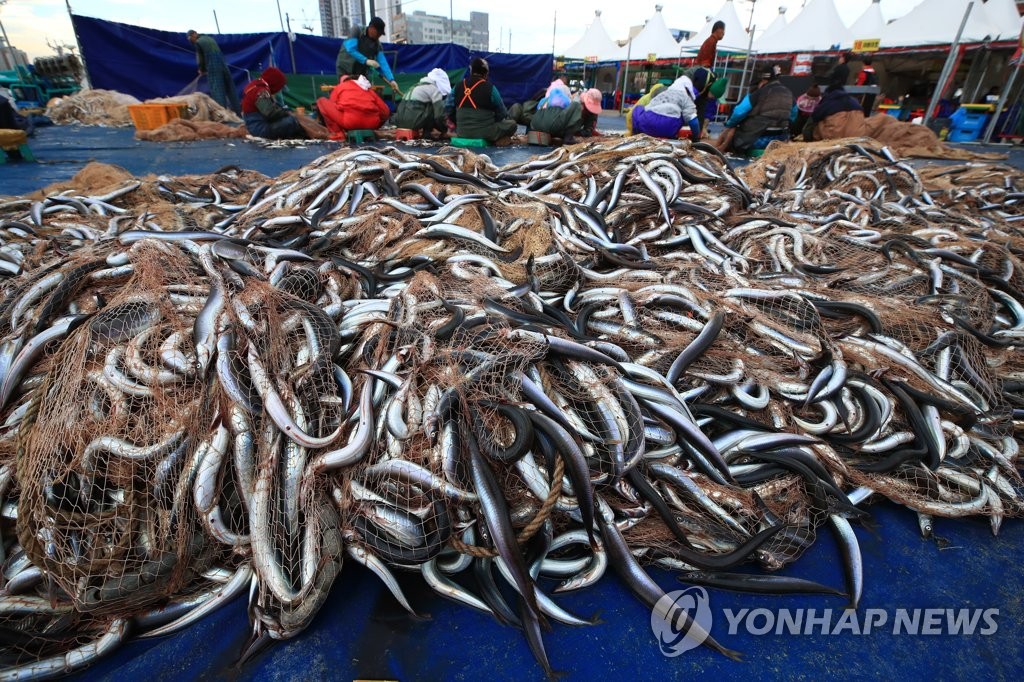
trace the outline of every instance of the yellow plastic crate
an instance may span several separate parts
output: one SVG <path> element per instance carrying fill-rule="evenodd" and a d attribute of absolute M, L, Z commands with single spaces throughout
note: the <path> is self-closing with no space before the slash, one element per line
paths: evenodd
<path fill-rule="evenodd" d="M 128 106 L 128 111 L 137 130 L 153 130 L 162 126 L 174 119 L 183 117 L 188 105 L 182 104 L 139 104 Z"/>

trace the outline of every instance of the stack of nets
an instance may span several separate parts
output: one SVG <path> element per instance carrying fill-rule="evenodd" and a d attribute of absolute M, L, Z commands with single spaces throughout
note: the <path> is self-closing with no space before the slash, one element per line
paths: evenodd
<path fill-rule="evenodd" d="M 48 103 L 45 115 L 58 125 L 80 124 L 119 127 L 130 126 L 132 123 L 127 106 L 141 103 L 135 97 L 115 91 L 99 89 L 91 89 L 78 92 L 68 96 L 52 100 Z"/>
<path fill-rule="evenodd" d="M 228 168 L 212 176 L 126 182 L 101 193 L 70 190 L 0 202 L 0 271 L 5 279 L 0 316 L 0 537 L 5 554 L 1 620 L 13 643 L 1 655 L 12 673 L 48 675 L 90 663 L 131 633 L 148 637 L 178 630 L 238 595 L 249 593 L 254 644 L 293 636 L 309 625 L 348 558 L 372 569 L 411 612 L 394 572 L 414 572 L 439 593 L 522 628 L 542 667 L 551 672 L 541 639 L 544 622 L 586 624 L 547 594 L 586 588 L 612 569 L 642 601 L 724 656 L 738 656 L 670 608 L 641 565 L 681 570 L 689 583 L 743 586 L 736 570 L 777 572 L 801 557 L 824 524 L 836 531 L 851 569 L 846 587 L 812 586 L 858 605 L 862 581 L 851 522 L 866 519 L 865 499 L 878 494 L 910 509 L 929 533 L 933 517 L 981 516 L 998 525 L 1023 511 L 1016 435 L 1024 403 L 1024 362 L 1015 347 L 1024 333 L 1020 174 L 956 166 L 924 175 L 877 146 L 824 146 L 787 162 L 768 160 L 739 177 L 711 147 L 640 138 L 568 147 L 502 169 L 472 152 L 339 151 L 274 180 Z"/>

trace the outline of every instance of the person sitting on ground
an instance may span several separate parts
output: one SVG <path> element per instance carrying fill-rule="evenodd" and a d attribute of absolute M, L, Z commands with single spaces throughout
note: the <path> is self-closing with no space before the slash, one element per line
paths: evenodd
<path fill-rule="evenodd" d="M 579 99 L 583 106 L 582 117 L 582 125 L 578 134 L 583 137 L 600 136 L 600 132 L 597 129 L 598 118 L 602 111 L 602 93 L 597 88 L 591 88 L 580 94 Z"/>
<path fill-rule="evenodd" d="M 731 151 L 741 154 L 747 154 L 751 150 L 758 139 L 775 131 L 783 131 L 779 134 L 788 137 L 789 125 L 796 119 L 797 111 L 793 96 L 789 89 L 779 81 L 781 70 L 779 66 L 774 65 L 762 74 L 757 88 L 747 95 L 734 109 L 715 145 L 722 152 Z"/>
<path fill-rule="evenodd" d="M 436 131 L 443 134 L 447 132 L 445 117 L 445 101 L 452 89 L 448 74 L 442 69 L 436 67 L 408 91 L 399 103 L 392 121 L 398 128 L 416 131 L 422 137 L 430 136 Z"/>
<path fill-rule="evenodd" d="M 263 71 L 260 77 L 247 84 L 243 90 L 241 109 L 247 130 L 251 135 L 268 139 L 305 139 L 307 136 L 303 127 L 294 115 L 278 103 L 274 96 L 282 90 L 286 83 L 285 73 L 275 67 L 269 67 Z"/>
<path fill-rule="evenodd" d="M 368 79 L 364 75 L 357 78 L 342 76 L 339 83 L 332 91 L 329 98 L 320 98 L 317 102 L 317 107 L 333 139 L 343 139 L 348 131 L 357 130 L 377 130 L 389 119 L 390 111 L 386 104 L 372 88 Z"/>
<path fill-rule="evenodd" d="M 700 127 L 696 109 L 693 84 L 687 76 L 681 76 L 663 91 L 654 96 L 646 106 L 637 104 L 632 111 L 632 124 L 635 132 L 661 138 L 676 139 L 683 125 L 689 125 L 694 140 L 699 139 Z"/>
<path fill-rule="evenodd" d="M 799 96 L 796 101 L 798 111 L 797 118 L 791 127 L 791 134 L 795 137 L 801 135 L 804 127 L 815 109 L 822 99 L 821 89 L 818 85 L 812 84 L 805 93 Z"/>
<path fill-rule="evenodd" d="M 582 113 L 583 107 L 581 103 L 572 101 L 569 89 L 561 79 L 557 79 L 550 84 L 543 99 L 538 103 L 537 109 L 532 118 L 530 130 L 548 134 L 555 138 L 561 139 L 564 144 L 573 144 L 575 135 L 580 131 L 582 124 Z"/>
<path fill-rule="evenodd" d="M 20 113 L 17 108 L 13 96 L 7 96 L 8 90 L 0 87 L 0 129 L 15 130 L 22 130 L 29 136 L 34 135 L 34 128 L 31 116 L 25 116 Z M 4 154 L 1 150 L 0 154 Z"/>
<path fill-rule="evenodd" d="M 650 87 L 647 93 L 640 97 L 636 104 L 625 112 L 625 119 L 627 135 L 634 135 L 632 117 L 633 109 L 637 106 L 641 106 L 646 107 L 655 96 L 666 88 L 671 83 L 659 81 Z"/>
<path fill-rule="evenodd" d="M 522 125 L 529 129 L 532 118 L 537 109 L 539 103 L 545 96 L 546 92 L 546 88 L 541 88 L 528 99 L 524 102 L 514 104 L 508 108 L 508 113 L 509 117 L 517 122 L 517 124 Z"/>
<path fill-rule="evenodd" d="M 343 41 L 336 60 L 336 73 L 338 77 L 347 76 L 354 78 L 361 76 L 368 76 L 371 68 L 378 71 L 381 76 L 391 87 L 397 96 L 401 97 L 402 93 L 395 80 L 393 74 L 381 47 L 380 39 L 385 33 L 385 22 L 379 17 L 372 17 L 365 30 L 360 30 L 359 26 L 353 26 L 349 36 Z"/>
<path fill-rule="evenodd" d="M 488 80 L 489 66 L 485 59 L 477 57 L 471 61 L 469 76 L 454 87 L 448 99 L 446 108 L 450 130 L 453 123 L 456 135 L 461 138 L 482 139 L 491 144 L 499 143 L 504 144 L 510 142 L 517 129 L 517 122 L 508 117 L 508 112 L 497 88 Z"/>
<path fill-rule="evenodd" d="M 814 141 L 867 136 L 867 128 L 861 103 L 842 88 L 830 88 L 812 114 L 804 130 L 804 140 Z"/>

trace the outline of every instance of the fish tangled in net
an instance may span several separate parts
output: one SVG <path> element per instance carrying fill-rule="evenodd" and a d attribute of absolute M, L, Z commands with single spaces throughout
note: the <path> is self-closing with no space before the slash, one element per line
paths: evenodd
<path fill-rule="evenodd" d="M 851 522 L 867 518 L 864 501 L 874 493 L 911 509 L 930 532 L 932 517 L 984 516 L 993 527 L 1023 511 L 1016 431 L 1024 404 L 1024 364 L 1015 346 L 1024 334 L 1020 174 L 1007 169 L 960 166 L 919 172 L 881 148 L 851 144 L 751 170 L 744 181 L 711 147 L 638 138 L 565 148 L 506 168 L 467 152 L 340 151 L 272 181 L 230 167 L 212 176 L 127 182 L 99 197 L 68 190 L 44 198 L 0 200 L 0 410 L 0 521 L 5 674 L 48 677 L 88 664 L 131 634 L 152 637 L 180 629 L 247 592 L 255 643 L 292 637 L 308 626 L 348 559 L 369 567 L 412 613 L 394 572 L 418 572 L 433 591 L 522 628 L 541 666 L 551 672 L 540 634 L 546 621 L 584 625 L 541 588 L 540 578 L 559 579 L 554 594 L 586 588 L 612 569 L 650 608 L 666 610 L 642 564 L 678 570 L 687 583 L 744 586 L 738 565 L 756 565 L 773 590 L 810 589 L 859 601 L 862 579 Z M 783 580 L 772 574 L 800 557 L 826 523 L 838 533 L 849 563 L 847 590 Z M 730 658 L 739 656 L 690 621 L 687 634 Z"/>

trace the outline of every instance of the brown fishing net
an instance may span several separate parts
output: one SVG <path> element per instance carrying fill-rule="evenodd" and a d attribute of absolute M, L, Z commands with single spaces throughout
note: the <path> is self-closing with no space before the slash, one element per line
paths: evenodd
<path fill-rule="evenodd" d="M 829 518 L 866 516 L 850 499 L 873 492 L 928 516 L 987 516 L 996 531 L 1003 518 L 1024 513 L 1017 462 L 1024 365 L 1016 349 L 1024 324 L 1019 174 L 972 165 L 918 169 L 871 143 L 805 145 L 795 154 L 775 149 L 738 176 L 713 149 L 641 138 L 569 147 L 499 169 L 485 157 L 446 148 L 428 156 L 399 150 L 342 150 L 274 179 L 228 166 L 212 175 L 129 179 L 115 169 L 92 167 L 68 184 L 0 204 L 1 327 L 0 502 L 4 587 L 0 625 L 22 633 L 2 662 L 60 672 L 116 645 L 131 624 L 138 633 L 169 633 L 231 598 L 248 593 L 254 639 L 293 637 L 311 622 L 347 559 L 373 570 L 412 612 L 393 573 L 415 570 L 433 587 L 468 603 L 477 583 L 461 574 L 470 564 L 513 586 L 516 552 L 538 564 L 524 568 L 574 589 L 598 578 L 611 533 L 619 533 L 640 562 L 688 570 L 754 564 L 772 572 L 797 561 Z"/>

